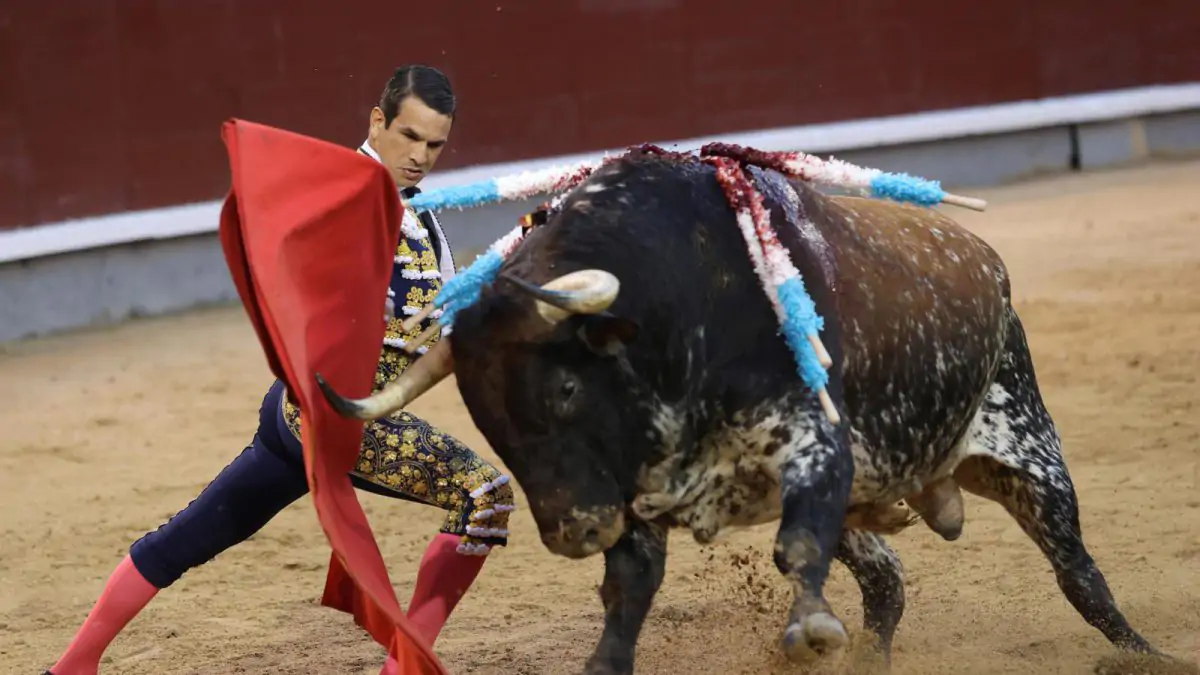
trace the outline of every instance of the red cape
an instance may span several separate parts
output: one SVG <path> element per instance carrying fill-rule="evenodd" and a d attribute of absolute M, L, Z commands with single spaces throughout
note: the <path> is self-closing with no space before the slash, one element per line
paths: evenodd
<path fill-rule="evenodd" d="M 279 129 L 235 119 L 221 126 L 230 161 L 233 184 L 222 209 L 219 234 L 231 274 L 273 373 L 287 384 L 289 394 L 302 410 L 302 439 L 307 477 L 319 521 L 333 550 L 323 604 L 352 613 L 359 624 L 398 660 L 402 673 L 446 674 L 446 670 L 402 613 L 377 544 L 348 475 L 359 454 L 364 423 L 337 415 L 320 394 L 313 375 L 319 371 L 340 391 L 355 397 L 370 394 L 384 333 L 382 314 L 399 232 L 401 208 L 395 184 L 382 164 L 349 149 Z"/>

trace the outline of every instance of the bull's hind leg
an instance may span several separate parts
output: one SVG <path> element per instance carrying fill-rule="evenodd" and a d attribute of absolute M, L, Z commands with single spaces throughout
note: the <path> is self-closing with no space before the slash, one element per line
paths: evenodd
<path fill-rule="evenodd" d="M 1119 648 L 1137 652 L 1155 653 L 1150 644 L 1129 625 L 1117 606 L 1103 576 L 1084 545 L 1079 520 L 1077 498 L 1062 453 L 1061 439 L 1040 395 L 1031 358 L 1019 319 L 1011 312 L 1009 336 L 997 377 L 973 422 L 970 439 L 972 457 L 961 464 L 954 477 L 967 490 L 1004 506 L 1041 550 L 1051 564 L 1062 592 L 1083 618 Z"/>
<path fill-rule="evenodd" d="M 586 664 L 585 672 L 590 675 L 616 675 L 633 673 L 636 644 L 645 619 L 665 573 L 667 530 L 657 524 L 630 518 L 626 531 L 614 546 L 605 551 L 605 574 L 600 593 L 605 609 L 605 620 L 603 633 L 593 655 Z"/>
<path fill-rule="evenodd" d="M 798 662 L 806 662 L 841 649 L 848 641 L 846 629 L 830 608 L 822 592 L 842 533 L 854 469 L 846 429 L 833 427 L 819 409 L 805 421 L 791 428 L 781 464 L 782 512 L 774 550 L 774 563 L 793 586 L 794 600 L 782 646 L 789 659 Z"/>
<path fill-rule="evenodd" d="M 843 534 L 837 548 L 836 558 L 849 569 L 860 587 L 862 598 L 864 629 L 873 633 L 877 640 L 877 649 L 889 663 L 895 633 L 904 611 L 905 601 L 903 567 L 898 556 L 880 535 L 862 530 L 847 530 Z"/>

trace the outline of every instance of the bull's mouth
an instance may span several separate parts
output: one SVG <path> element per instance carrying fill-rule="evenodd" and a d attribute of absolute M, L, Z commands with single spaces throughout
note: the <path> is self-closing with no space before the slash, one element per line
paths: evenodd
<path fill-rule="evenodd" d="M 551 553 L 572 559 L 583 559 L 604 551 L 616 544 L 625 531 L 624 507 L 604 506 L 587 509 L 572 509 L 571 513 L 555 520 L 550 527 L 541 528 L 541 536 L 543 543 Z"/>

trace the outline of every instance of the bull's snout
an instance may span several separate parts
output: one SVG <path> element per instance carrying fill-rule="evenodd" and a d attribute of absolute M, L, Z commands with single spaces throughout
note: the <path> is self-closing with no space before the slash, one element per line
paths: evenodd
<path fill-rule="evenodd" d="M 586 509 L 573 509 L 569 514 L 559 518 L 553 527 L 543 528 L 541 534 L 542 542 L 552 553 L 574 559 L 581 559 L 603 551 L 614 545 L 621 537 L 625 528 L 623 507 L 603 506 Z"/>

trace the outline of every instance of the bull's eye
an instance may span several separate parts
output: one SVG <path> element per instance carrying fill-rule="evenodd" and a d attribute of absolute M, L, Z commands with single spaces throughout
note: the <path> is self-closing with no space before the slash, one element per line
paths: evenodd
<path fill-rule="evenodd" d="M 577 383 L 572 379 L 565 379 L 561 385 L 561 395 L 564 400 L 568 400 L 573 396 L 577 389 Z"/>
<path fill-rule="evenodd" d="M 580 393 L 582 389 L 582 384 L 576 375 L 566 370 L 560 370 L 554 375 L 547 392 L 550 398 L 547 402 L 552 408 L 557 416 L 564 419 L 570 418 L 578 413 Z"/>

